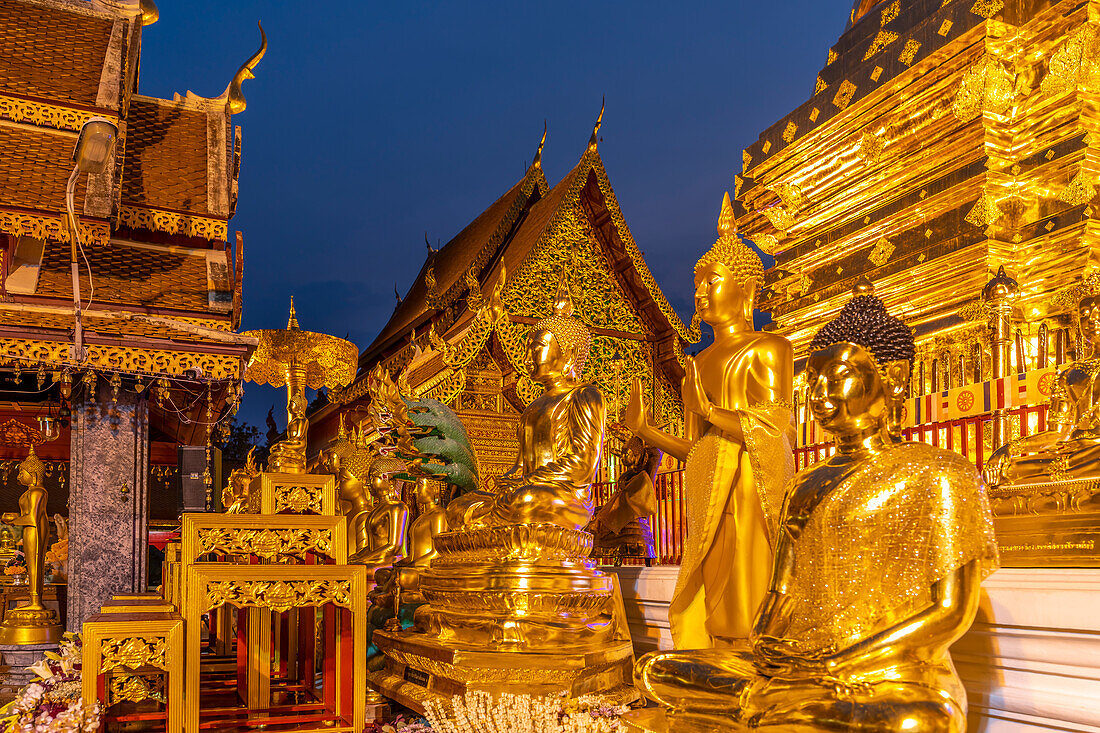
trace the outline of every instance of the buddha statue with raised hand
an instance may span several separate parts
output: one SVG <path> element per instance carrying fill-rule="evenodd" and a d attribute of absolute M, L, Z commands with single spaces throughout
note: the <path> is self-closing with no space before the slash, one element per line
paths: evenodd
<path fill-rule="evenodd" d="M 651 422 L 643 402 L 641 381 L 635 379 L 623 422 L 642 440 L 686 463 L 687 534 L 679 577 L 669 609 L 670 629 L 676 648 L 699 648 L 726 645 L 749 636 L 755 611 L 768 587 L 769 563 L 784 488 L 793 474 L 793 350 L 789 341 L 778 335 L 754 331 L 753 306 L 764 273 L 760 257 L 735 234 L 731 202 L 726 193 L 719 221 L 719 239 L 694 267 L 696 315 L 714 329 L 714 342 L 694 358 L 688 357 L 681 391 L 685 416 L 684 437 L 664 433 Z"/>
<path fill-rule="evenodd" d="M 750 643 L 734 648 L 647 654 L 635 668 L 636 684 L 663 707 L 629 715 L 632 730 L 680 732 L 752 729 L 783 731 L 912 731 L 916 733 L 960 733 L 966 729 L 966 695 L 947 650 L 973 623 L 979 604 L 980 583 L 998 564 L 991 514 L 983 483 L 971 463 L 956 453 L 922 443 L 900 441 L 888 431 L 888 415 L 893 403 L 904 398 L 914 349 L 911 329 L 887 314 L 881 301 L 870 294 L 855 296 L 813 339 L 806 371 L 809 409 L 836 443 L 835 454 L 797 474 L 786 493 L 769 590 L 758 611 Z"/>

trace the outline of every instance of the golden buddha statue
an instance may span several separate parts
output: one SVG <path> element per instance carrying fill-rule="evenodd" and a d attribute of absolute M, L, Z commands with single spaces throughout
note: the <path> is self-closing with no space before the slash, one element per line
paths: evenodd
<path fill-rule="evenodd" d="M 773 730 L 778 731 L 912 731 L 916 733 L 962 733 L 966 728 L 966 694 L 947 649 L 970 628 L 978 608 L 981 581 L 998 565 L 991 513 L 981 479 L 967 459 L 951 451 L 916 442 L 904 442 L 888 430 L 891 406 L 905 397 L 914 345 L 911 329 L 887 314 L 881 301 L 870 294 L 854 297 L 812 340 L 806 372 L 809 410 L 836 442 L 836 454 L 797 473 L 786 494 L 769 590 L 759 609 L 749 641 L 732 649 L 659 652 L 644 656 L 635 669 L 635 680 L 644 693 L 663 707 L 627 715 L 628 730 L 655 731 Z"/>
<path fill-rule="evenodd" d="M 652 530 L 648 518 L 658 510 L 654 479 L 663 455 L 660 450 L 647 446 L 637 436 L 633 436 L 623 445 L 620 471 L 613 493 L 597 512 L 587 530 L 594 535 L 593 557 L 610 559 L 617 565 L 621 565 L 624 556 L 641 556 L 649 565 L 656 555 Z"/>
<path fill-rule="evenodd" d="M 1095 482 L 1100 475 L 1100 372 L 1100 273 L 1066 290 L 1057 299 L 1075 304 L 1082 350 L 1075 362 L 1057 372 L 1052 390 L 1047 418 L 1049 430 L 1009 441 L 993 452 L 982 469 L 991 491 L 1005 496 L 995 500 L 994 507 L 997 514 L 1030 514 L 1081 509 L 1081 503 L 1093 503 L 1098 492 L 1085 484 L 1079 492 L 1069 482 Z M 1052 483 L 1064 485 L 1067 491 L 1053 490 Z"/>
<path fill-rule="evenodd" d="M 472 491 L 450 502 L 447 511 L 450 528 L 541 523 L 552 524 L 581 531 L 592 519 L 593 507 L 590 485 L 600 459 L 606 410 L 602 395 L 596 386 L 578 382 L 591 346 L 591 336 L 587 328 L 573 317 L 573 304 L 564 269 L 551 316 L 541 319 L 530 331 L 527 344 L 527 366 L 530 378 L 543 386 L 544 392 L 523 411 L 517 431 L 520 449 L 515 466 L 496 480 L 496 492 Z"/>
<path fill-rule="evenodd" d="M 373 687 L 399 699 L 424 701 L 472 690 L 534 694 L 602 694 L 625 701 L 636 695 L 630 680 L 633 652 L 621 597 L 613 576 L 599 572 L 590 557 L 592 536 L 584 531 L 594 512 L 590 484 L 599 463 L 606 415 L 602 395 L 596 387 L 579 381 L 592 340 L 587 328 L 573 316 L 568 282 L 564 272 L 555 297 L 554 313 L 536 323 L 528 334 L 527 355 L 529 376 L 544 387 L 544 393 L 524 409 L 517 432 L 519 452 L 515 467 L 497 484 L 497 492 L 472 491 L 451 500 L 446 509 L 449 530 L 433 537 L 430 566 L 419 571 L 419 590 L 428 603 L 416 610 L 414 629 L 376 631 L 372 638 L 385 657 L 383 667 L 371 677 Z"/>
<path fill-rule="evenodd" d="M 641 381 L 635 379 L 624 417 L 625 425 L 644 441 L 686 463 L 687 534 L 679 577 L 669 610 L 670 629 L 676 648 L 705 648 L 748 637 L 755 611 L 763 597 L 769 581 L 768 565 L 784 489 L 793 472 L 793 348 L 782 336 L 753 331 L 753 308 L 764 270 L 759 256 L 740 240 L 733 228 L 733 211 L 726 193 L 718 226 L 719 239 L 694 267 L 696 314 L 714 329 L 714 342 L 694 358 L 688 357 L 681 391 L 685 415 L 684 438 L 665 433 L 652 424 L 643 401 Z"/>
<path fill-rule="evenodd" d="M 422 477 L 416 481 L 415 496 L 418 512 L 416 519 L 411 523 L 408 533 L 408 555 L 394 563 L 392 569 L 382 568 L 376 571 L 375 578 L 383 595 L 391 597 L 399 589 L 400 603 L 423 603 L 424 599 L 420 591 L 420 573 L 429 567 L 432 560 L 439 554 L 435 546 L 435 538 L 447 530 L 446 512 L 440 504 L 440 481 Z"/>
<path fill-rule="evenodd" d="M 368 477 L 371 464 L 377 456 L 363 440 L 361 431 L 352 430 L 350 436 L 346 429 L 343 414 L 339 419 L 337 436 L 322 452 L 318 470 L 335 475 L 341 512 L 348 518 L 349 555 L 368 549 L 370 545 L 368 521 L 374 502 L 368 483 L 363 480 Z"/>
<path fill-rule="evenodd" d="M 0 565 L 3 565 L 15 555 L 17 549 L 16 545 L 16 541 L 13 534 L 8 526 L 0 526 Z"/>
<path fill-rule="evenodd" d="M 0 519 L 5 524 L 23 527 L 23 549 L 26 563 L 30 598 L 28 603 L 6 612 L 0 626 L 0 644 L 19 644 L 23 645 L 53 643 L 61 638 L 62 630 L 55 612 L 45 607 L 42 601 L 46 557 L 50 522 L 46 509 L 48 495 L 44 486 L 45 466 L 36 454 L 32 444 L 27 458 L 18 465 L 17 480 L 27 488 L 18 500 L 20 512 L 16 513 L 4 513 Z"/>
<path fill-rule="evenodd" d="M 255 505 L 259 497 L 252 498 L 251 489 L 253 479 L 260 473 L 254 458 L 255 447 L 251 447 L 247 455 L 245 466 L 231 471 L 226 485 L 223 490 L 221 500 L 226 514 L 255 513 L 259 512 L 259 506 Z"/>
<path fill-rule="evenodd" d="M 368 482 L 374 505 L 365 521 L 368 544 L 349 557 L 349 563 L 366 565 L 376 569 L 390 566 L 407 555 L 406 537 L 408 528 L 408 506 L 400 500 L 404 481 L 395 476 L 407 470 L 406 463 L 399 458 L 384 456 L 374 460 L 369 469 Z"/>

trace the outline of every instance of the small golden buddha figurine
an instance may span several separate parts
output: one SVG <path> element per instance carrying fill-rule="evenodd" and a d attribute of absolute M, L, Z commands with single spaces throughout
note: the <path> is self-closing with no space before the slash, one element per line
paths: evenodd
<path fill-rule="evenodd" d="M 254 513 L 258 512 L 258 506 L 252 506 L 251 487 L 253 479 L 260 473 L 254 458 L 255 446 L 248 451 L 245 467 L 231 470 L 228 482 L 223 490 L 221 499 L 226 514 Z"/>
<path fill-rule="evenodd" d="M 439 553 L 435 546 L 435 538 L 447 529 L 446 512 L 440 505 L 440 482 L 426 478 L 419 478 L 416 483 L 415 494 L 419 514 L 409 527 L 408 538 L 409 554 L 393 564 L 392 570 L 381 568 L 376 572 L 375 579 L 380 586 L 396 586 L 400 588 L 400 599 L 402 603 L 423 603 L 424 599 L 420 592 L 420 574 Z M 383 587 L 383 593 L 388 595 L 394 592 L 393 587 Z"/>
<path fill-rule="evenodd" d="M 335 474 L 337 481 L 338 496 L 342 513 L 348 517 L 349 554 L 353 555 L 370 547 L 368 520 L 374 501 L 367 483 L 363 480 L 368 477 L 371 463 L 377 457 L 362 440 L 361 432 L 354 431 L 349 435 L 345 427 L 343 414 L 340 414 L 337 437 L 322 453 L 319 468 L 320 472 Z"/>
<path fill-rule="evenodd" d="M 786 493 L 769 590 L 758 611 L 750 642 L 734 648 L 651 653 L 639 661 L 634 673 L 639 688 L 663 707 L 628 715 L 629 731 L 698 731 L 756 729 L 780 731 L 912 731 L 916 733 L 962 733 L 966 728 L 966 696 L 947 649 L 970 628 L 978 608 L 981 582 L 998 564 L 989 504 L 980 478 L 968 460 L 951 451 L 916 442 L 904 442 L 889 432 L 888 417 L 892 404 L 904 398 L 914 349 L 912 332 L 871 295 L 856 296 L 812 339 L 806 372 L 809 410 L 834 440 L 837 453 L 797 474 Z"/>
<path fill-rule="evenodd" d="M 60 639 L 62 631 L 55 612 L 45 607 L 42 602 L 45 566 L 50 521 L 46 509 L 48 495 L 44 485 L 45 467 L 31 445 L 28 457 L 18 466 L 17 480 L 27 488 L 19 499 L 19 513 L 3 513 L 0 520 L 6 524 L 23 527 L 23 547 L 26 563 L 30 597 L 29 603 L 7 612 L 0 626 L 0 644 L 39 644 L 55 642 Z"/>
<path fill-rule="evenodd" d="M 1091 500 L 1093 492 L 1067 494 L 1042 490 L 1029 491 L 1030 486 L 1038 489 L 1053 482 L 1086 481 L 1100 479 L 1100 378 L 1100 284 L 1100 275 L 1094 275 L 1061 295 L 1076 300 L 1076 312 L 1083 350 L 1075 362 L 1057 372 L 1050 399 L 1047 417 L 1049 429 L 1031 436 L 1012 440 L 995 450 L 982 469 L 991 490 L 1019 488 L 1018 495 L 999 500 L 995 505 L 997 513 L 1039 513 L 1081 508 L 1069 505 Z"/>
<path fill-rule="evenodd" d="M 586 528 L 592 517 L 593 505 L 590 487 L 592 478 L 599 464 L 606 411 L 602 395 L 596 386 L 579 382 L 591 345 L 591 336 L 587 328 L 573 316 L 573 304 L 564 269 L 552 315 L 542 319 L 530 331 L 527 346 L 527 366 L 530 378 L 546 390 L 523 411 L 517 431 L 520 449 L 515 466 L 497 479 L 497 492 L 473 491 L 451 501 L 446 510 L 450 528 L 546 523 L 576 530 Z"/>
<path fill-rule="evenodd" d="M 0 528 L 0 564 L 4 564 L 14 556 L 16 551 L 16 541 L 13 534 L 8 526 L 5 525 Z"/>
<path fill-rule="evenodd" d="M 588 530 L 594 537 L 592 556 L 596 558 L 611 558 L 616 565 L 621 565 L 624 556 L 643 557 L 649 563 L 655 556 L 654 538 L 649 523 L 649 517 L 657 512 L 657 499 L 654 479 L 663 455 L 660 450 L 647 446 L 635 435 L 623 446 L 621 471 L 613 493 L 597 512 Z"/>
<path fill-rule="evenodd" d="M 393 565 L 407 555 L 408 506 L 400 500 L 404 481 L 395 477 L 407 470 L 405 462 L 398 458 L 383 456 L 374 460 L 370 467 L 368 481 L 375 504 L 365 522 L 369 543 L 350 557 L 348 562 L 370 566 L 376 569 Z"/>
<path fill-rule="evenodd" d="M 733 210 L 727 193 L 723 201 L 716 244 L 696 263 L 694 278 L 697 315 L 714 329 L 714 342 L 694 358 L 688 358 L 681 392 L 685 411 L 685 437 L 664 433 L 651 423 L 642 398 L 642 384 L 635 380 L 623 420 L 629 429 L 646 442 L 686 463 L 687 537 L 677 585 L 669 609 L 670 628 L 676 648 L 705 648 L 748 637 L 755 611 L 763 597 L 769 581 L 768 565 L 784 489 L 793 472 L 793 348 L 782 336 L 754 331 L 753 308 L 764 270 L 759 256 L 740 240 L 733 228 Z"/>

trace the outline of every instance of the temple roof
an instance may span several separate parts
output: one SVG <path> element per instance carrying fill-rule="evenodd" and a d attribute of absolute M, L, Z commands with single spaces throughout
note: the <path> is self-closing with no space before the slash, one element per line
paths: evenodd
<path fill-rule="evenodd" d="M 205 111 L 187 108 L 180 104 L 144 97 L 134 97 L 129 109 L 122 181 L 122 202 L 208 215 L 214 214 L 208 203 L 209 156 L 207 152 L 209 115 Z"/>
<path fill-rule="evenodd" d="M 481 287 L 495 280 L 502 264 L 507 268 L 510 283 L 534 248 L 556 236 L 555 229 L 574 209 L 587 218 L 619 284 L 627 293 L 648 331 L 656 339 L 678 338 L 689 343 L 698 340 L 698 334 L 689 329 L 673 310 L 654 279 L 626 225 L 596 147 L 590 145 L 575 167 L 549 191 L 540 167 L 532 166 L 525 177 L 438 252 L 429 256 L 407 294 L 377 339 L 361 354 L 360 369 L 374 364 L 415 327 L 424 327 L 435 314 L 466 292 L 465 274 L 472 266 Z M 435 272 L 436 288 L 430 289 L 426 282 L 429 271 Z M 665 355 L 672 362 L 677 361 L 672 351 Z"/>
<path fill-rule="evenodd" d="M 72 169 L 71 155 L 75 138 L 43 129 L 0 127 L 0 204 L 26 209 L 64 213 L 67 181 Z M 76 201 L 83 200 L 87 176 L 78 179 Z"/>
<path fill-rule="evenodd" d="M 425 322 L 432 311 L 453 301 L 462 293 L 465 273 L 472 267 L 479 271 L 509 235 L 514 233 L 516 222 L 525 214 L 531 202 L 539 199 L 549 187 L 540 166 L 531 165 L 523 177 L 436 253 L 428 257 L 408 291 L 379 335 L 363 353 L 363 358 L 371 357 L 383 349 L 395 338 L 406 335 L 410 329 Z M 440 303 L 431 303 L 425 276 L 430 268 L 434 274 Z"/>
<path fill-rule="evenodd" d="M 114 21 L 92 13 L 88 2 L 69 8 L 37 3 L 3 2 L 0 6 L 0 92 L 91 106 L 95 106 Z"/>
<path fill-rule="evenodd" d="M 206 251 L 130 246 L 112 240 L 109 244 L 85 248 L 95 288 L 95 302 L 127 303 L 150 307 L 205 313 L 209 308 Z M 45 248 L 35 294 L 43 297 L 72 298 L 69 248 L 67 244 L 48 242 Z M 82 277 L 87 271 L 82 262 Z"/>

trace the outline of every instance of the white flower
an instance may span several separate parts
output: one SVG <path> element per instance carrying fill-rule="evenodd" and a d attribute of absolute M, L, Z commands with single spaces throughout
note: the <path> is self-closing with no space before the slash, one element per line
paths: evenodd
<path fill-rule="evenodd" d="M 44 680 L 48 680 L 52 679 L 54 675 L 50 668 L 47 660 L 44 659 L 27 668 L 30 671 L 35 673 L 40 678 Z"/>

